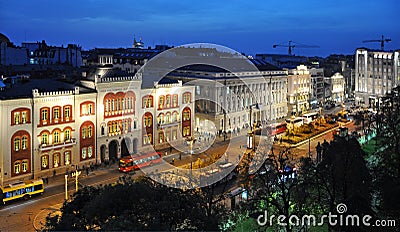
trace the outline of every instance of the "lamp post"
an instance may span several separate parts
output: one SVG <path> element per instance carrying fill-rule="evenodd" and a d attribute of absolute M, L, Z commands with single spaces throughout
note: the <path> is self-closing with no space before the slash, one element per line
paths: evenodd
<path fill-rule="evenodd" d="M 260 109 L 260 104 L 256 103 L 249 106 L 250 110 L 250 130 L 248 134 L 248 140 L 247 147 L 248 149 L 252 149 L 254 152 L 255 143 L 254 123 L 252 121 L 252 107 L 254 106 L 257 108 L 255 109 Z"/>
<path fill-rule="evenodd" d="M 66 173 L 65 178 L 65 200 L 68 200 L 68 176 Z"/>
<path fill-rule="evenodd" d="M 76 170 L 76 171 L 72 173 L 72 177 L 75 177 L 76 193 L 78 190 L 78 178 L 81 173 L 81 171 Z"/>

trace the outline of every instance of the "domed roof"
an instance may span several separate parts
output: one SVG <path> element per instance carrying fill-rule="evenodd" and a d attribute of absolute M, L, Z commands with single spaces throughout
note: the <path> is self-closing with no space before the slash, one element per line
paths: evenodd
<path fill-rule="evenodd" d="M 4 35 L 5 34 L 0 33 L 0 43 L 4 42 L 8 42 L 6 43 L 10 42 L 9 38 Z"/>

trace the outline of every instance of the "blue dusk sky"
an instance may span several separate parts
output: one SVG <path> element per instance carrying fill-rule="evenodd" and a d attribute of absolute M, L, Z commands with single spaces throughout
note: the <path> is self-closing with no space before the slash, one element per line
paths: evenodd
<path fill-rule="evenodd" d="M 377 1 L 367 0 L 256 0 L 252 1 L 226 0 L 145 0 L 141 1 L 121 0 L 67 0 L 63 1 L 53 0 L 0 0 L 0 33 L 4 34 L 17 45 L 25 41 L 29 42 L 45 40 L 49 45 L 58 45 L 76 43 L 87 49 L 98 47 L 128 47 L 132 45 L 134 34 L 138 39 L 141 37 L 146 47 L 158 44 L 178 45 L 203 42 L 219 44 L 250 55 L 258 53 L 287 53 L 287 47 L 271 48 L 274 43 L 284 44 L 291 40 L 301 44 L 320 46 L 317 48 L 294 48 L 295 55 L 324 56 L 331 54 L 353 54 L 356 48 L 363 46 L 376 49 L 380 48 L 380 43 L 363 43 L 362 40 L 379 39 L 383 34 L 393 40 L 384 47 L 391 50 L 400 48 L 400 31 L 399 20 L 400 0 L 381 0 Z"/>

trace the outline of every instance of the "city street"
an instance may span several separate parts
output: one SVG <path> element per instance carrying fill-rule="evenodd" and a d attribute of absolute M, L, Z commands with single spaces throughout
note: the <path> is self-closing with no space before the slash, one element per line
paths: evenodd
<path fill-rule="evenodd" d="M 50 179 L 43 195 L 34 197 L 30 200 L 13 202 L 0 208 L 0 231 L 35 231 L 35 229 L 40 229 L 48 213 L 52 213 L 57 212 L 65 198 L 64 175 L 51 178 Z M 190 162 L 196 169 L 198 160 L 206 161 L 211 159 L 211 154 L 227 154 L 227 161 L 236 164 L 238 160 L 247 151 L 246 144 L 247 135 L 243 134 L 226 141 L 221 138 L 217 138 L 215 143 L 207 150 L 199 154 L 173 154 L 163 158 L 165 161 L 170 162 L 174 159 L 174 165 L 190 168 Z M 117 169 L 117 165 L 115 164 L 108 167 L 102 167 L 92 172 L 87 176 L 82 176 L 79 180 L 79 185 L 94 185 L 112 183 L 118 180 L 119 177 L 123 175 Z M 310 144 L 306 142 L 296 147 L 290 148 L 295 159 L 308 156 L 309 148 L 313 158 L 315 158 L 315 148 L 319 142 L 321 143 L 325 140 L 329 141 L 334 138 L 332 132 L 328 131 L 311 139 Z M 167 164 L 162 165 L 158 165 L 147 168 L 147 171 L 166 172 L 172 167 Z M 68 194 L 72 195 L 75 190 L 75 185 L 73 177 L 69 177 L 68 186 Z M 275 155 L 287 146 L 275 142 L 274 147 Z M 356 128 L 353 121 L 347 125 L 349 132 L 354 131 Z M 136 172 L 135 176 L 141 175 L 141 172 Z"/>

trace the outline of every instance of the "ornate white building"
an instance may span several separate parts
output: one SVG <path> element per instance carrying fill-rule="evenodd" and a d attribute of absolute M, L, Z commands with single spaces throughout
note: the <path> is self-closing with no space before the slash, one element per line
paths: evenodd
<path fill-rule="evenodd" d="M 26 179 L 41 178 L 63 173 L 87 166 L 115 160 L 121 156 L 147 150 L 153 145 L 156 149 L 168 147 L 170 143 L 181 143 L 192 136 L 193 132 L 194 104 L 194 86 L 182 86 L 182 83 L 156 83 L 154 89 L 141 89 L 142 80 L 140 74 L 133 75 L 110 68 L 100 68 L 76 85 L 50 79 L 42 80 L 19 79 L 0 91 L 0 117 L 3 122 L 0 127 L 1 140 L 0 159 L 0 184 Z"/>
<path fill-rule="evenodd" d="M 357 104 L 363 104 L 374 108 L 377 98 L 384 96 L 386 93 L 390 93 L 392 88 L 396 87 L 399 83 L 400 71 L 400 51 L 384 51 L 372 50 L 364 48 L 360 48 L 356 50 L 355 59 L 355 95 Z"/>
<path fill-rule="evenodd" d="M 184 83 L 191 82 L 190 84 L 195 86 L 196 112 L 195 130 L 201 132 L 201 131 L 236 132 L 249 126 L 250 118 L 250 108 L 252 108 L 252 122 L 264 123 L 280 119 L 286 117 L 288 112 L 287 103 L 287 71 L 274 69 L 269 70 L 242 72 L 228 72 L 219 68 L 197 66 L 187 69 L 180 69 L 169 74 L 170 78 L 182 80 Z M 258 104 L 259 109 L 255 109 L 255 104 Z"/>
<path fill-rule="evenodd" d="M 293 114 L 300 114 L 303 112 L 307 111 L 310 107 L 311 80 L 311 76 L 310 72 L 306 66 L 301 65 L 294 69 L 289 70 L 288 83 L 288 97 L 289 111 Z"/>

